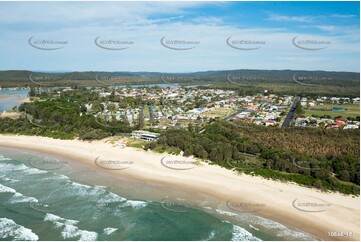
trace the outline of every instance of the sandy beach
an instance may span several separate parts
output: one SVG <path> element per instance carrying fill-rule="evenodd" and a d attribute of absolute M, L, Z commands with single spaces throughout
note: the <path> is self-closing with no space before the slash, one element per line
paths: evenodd
<path fill-rule="evenodd" d="M 298 229 L 309 233 L 325 240 L 360 240 L 360 216 L 359 197 L 348 196 L 337 193 L 326 193 L 292 184 L 269 180 L 242 174 L 203 162 L 198 161 L 194 164 L 195 159 L 172 155 L 162 154 L 125 147 L 104 140 L 100 141 L 87 142 L 75 140 L 60 140 L 42 137 L 0 135 L 0 147 L 16 148 L 37 151 L 44 153 L 57 155 L 86 164 L 94 168 L 109 172 L 113 175 L 160 183 L 183 188 L 190 191 L 199 192 L 213 196 L 225 202 L 231 210 L 248 211 L 281 223 L 289 227 Z M 346 233 L 352 232 L 352 236 L 342 236 L 336 232 Z"/>
<path fill-rule="evenodd" d="M 3 112 L 1 113 L 0 111 L 0 118 L 6 118 L 17 119 L 22 116 L 22 114 L 17 112 Z"/>

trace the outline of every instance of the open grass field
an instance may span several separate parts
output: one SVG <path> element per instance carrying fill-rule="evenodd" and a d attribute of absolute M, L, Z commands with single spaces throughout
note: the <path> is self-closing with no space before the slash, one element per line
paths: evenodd
<path fill-rule="evenodd" d="M 203 114 L 204 117 L 211 118 L 219 117 L 220 118 L 224 118 L 233 113 L 234 111 L 230 109 L 226 108 L 216 108 L 218 109 L 213 109 L 208 111 Z"/>
<path fill-rule="evenodd" d="M 149 116 L 150 115 L 149 110 L 149 106 L 145 105 L 143 111 L 144 116 Z"/>
<path fill-rule="evenodd" d="M 358 104 L 345 104 L 341 105 L 333 104 L 324 104 L 326 105 L 322 105 L 313 107 L 315 109 L 331 109 L 336 106 L 339 106 L 345 108 L 345 110 L 339 110 L 341 111 L 335 110 L 326 110 L 328 111 L 322 110 L 311 110 L 305 109 L 305 116 L 310 116 L 315 115 L 319 116 L 328 115 L 334 118 L 338 116 L 347 117 L 355 117 L 360 115 L 360 105 Z"/>

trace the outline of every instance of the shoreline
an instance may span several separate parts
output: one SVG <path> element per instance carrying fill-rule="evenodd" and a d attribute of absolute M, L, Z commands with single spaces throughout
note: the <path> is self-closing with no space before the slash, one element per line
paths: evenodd
<path fill-rule="evenodd" d="M 233 204 L 230 208 L 245 210 L 240 204 L 247 204 L 255 206 L 260 203 L 264 205 L 261 209 L 257 209 L 254 214 L 280 223 L 292 228 L 300 230 L 325 240 L 360 240 L 360 219 L 359 197 L 353 197 L 336 193 L 327 193 L 289 183 L 284 183 L 244 174 L 240 175 L 233 171 L 203 162 L 196 166 L 189 165 L 195 159 L 166 154 L 161 154 L 127 147 L 122 149 L 102 140 L 89 142 L 76 140 L 61 140 L 43 137 L 31 136 L 0 135 L 0 147 L 13 148 L 40 152 L 60 156 L 105 172 L 120 177 L 126 177 L 147 182 L 147 181 L 181 188 L 191 192 L 207 194 L 228 204 Z M 312 211 L 305 207 L 297 207 L 297 201 L 303 201 L 299 204 L 311 203 L 324 201 L 331 205 L 325 209 Z M 122 169 L 112 170 L 102 168 L 103 163 L 116 160 L 124 162 Z M 353 237 L 330 237 L 328 232 L 353 232 Z"/>

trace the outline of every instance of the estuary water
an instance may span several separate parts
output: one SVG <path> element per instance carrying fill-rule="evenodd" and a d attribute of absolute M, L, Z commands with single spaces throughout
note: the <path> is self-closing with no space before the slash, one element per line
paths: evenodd
<path fill-rule="evenodd" d="M 13 107 L 18 106 L 23 102 L 21 100 L 27 97 L 29 91 L 27 90 L 19 90 L 3 89 L 5 90 L 0 90 L 0 112 L 2 112 L 6 110 L 12 110 Z"/>

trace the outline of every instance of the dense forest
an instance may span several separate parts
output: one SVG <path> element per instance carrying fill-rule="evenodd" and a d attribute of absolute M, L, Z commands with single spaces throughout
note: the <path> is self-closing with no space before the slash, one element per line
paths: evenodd
<path fill-rule="evenodd" d="M 230 169 L 236 169 L 245 173 L 259 175 L 269 178 L 291 181 L 307 186 L 337 191 L 348 194 L 359 194 L 360 175 L 359 170 L 359 130 L 349 130 L 331 132 L 314 129 L 304 129 L 292 128 L 288 129 L 240 126 L 223 121 L 218 121 L 207 126 L 203 132 L 191 127 L 187 130 L 180 130 L 172 129 L 168 130 L 155 142 L 147 144 L 145 149 L 154 149 L 167 151 L 168 147 L 180 149 L 185 157 L 192 155 Z"/>
<path fill-rule="evenodd" d="M 267 147 L 292 150 L 296 150 L 307 155 L 320 159 L 327 156 L 351 155 L 354 157 L 358 157 L 360 152 L 359 130 L 340 130 L 338 129 L 334 130 L 306 128 L 301 127 L 288 129 L 278 128 L 271 128 L 260 126 L 254 127 L 254 125 L 249 128 L 240 128 L 236 131 L 243 137 L 248 138 L 257 143 L 261 143 Z"/>

